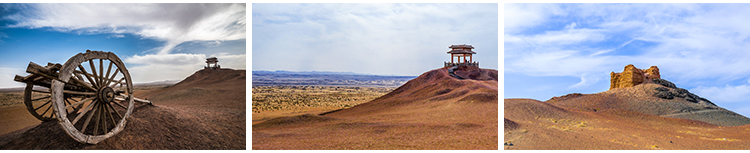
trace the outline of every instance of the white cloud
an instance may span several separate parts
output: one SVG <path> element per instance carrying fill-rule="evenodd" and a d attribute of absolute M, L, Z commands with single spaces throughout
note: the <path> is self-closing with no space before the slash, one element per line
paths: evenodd
<path fill-rule="evenodd" d="M 213 54 L 207 57 L 215 57 L 219 60 L 219 64 L 222 68 L 241 69 L 246 69 L 246 58 L 247 60 L 246 54 L 239 54 L 233 55 L 226 53 L 220 53 L 216 54 Z"/>
<path fill-rule="evenodd" d="M 162 55 L 150 54 L 141 56 L 137 55 L 124 59 L 124 63 L 143 64 L 149 64 L 172 65 L 180 65 L 193 64 L 197 63 L 204 62 L 206 57 L 204 54 L 188 54 L 181 53 L 177 54 L 170 54 Z"/>
<path fill-rule="evenodd" d="M 57 31 L 84 34 L 111 34 L 106 38 L 123 38 L 127 33 L 143 38 L 163 41 L 164 45 L 156 48 L 144 51 L 145 55 L 135 55 L 123 58 L 124 62 L 129 64 L 129 70 L 135 82 L 145 82 L 181 79 L 202 68 L 205 63 L 205 54 L 174 53 L 177 46 L 189 42 L 203 43 L 207 47 L 218 47 L 225 41 L 241 40 L 246 38 L 246 4 L 163 4 L 18 4 L 22 9 L 21 13 L 8 15 L 4 17 L 17 23 L 7 26 L 13 28 L 50 28 Z M 222 54 L 216 51 L 206 50 L 207 54 L 218 53 L 219 57 L 232 63 L 226 63 L 233 68 L 244 69 L 245 60 L 240 58 L 244 58 L 244 54 L 238 55 Z"/>
<path fill-rule="evenodd" d="M 697 94 L 708 99 L 712 101 L 724 103 L 745 102 L 750 98 L 750 85 L 744 84 L 743 85 L 733 86 L 727 85 L 724 87 L 706 87 L 700 86 L 691 90 Z"/>
<path fill-rule="evenodd" d="M 521 29 L 533 27 L 540 25 L 545 24 L 547 19 L 551 16 L 556 15 L 564 15 L 560 7 L 556 5 L 546 4 L 528 4 L 506 3 L 504 9 L 504 24 L 503 26 L 506 33 L 515 33 Z"/>
<path fill-rule="evenodd" d="M 573 86 L 580 87 L 598 79 L 585 79 L 583 74 L 594 74 L 619 70 L 626 64 L 635 64 L 641 66 L 657 65 L 662 70 L 662 77 L 670 78 L 674 82 L 680 83 L 695 80 L 712 79 L 721 84 L 750 75 L 749 64 L 750 52 L 750 27 L 746 26 L 745 18 L 750 18 L 750 12 L 743 6 L 716 4 L 701 5 L 687 4 L 588 4 L 581 5 L 565 4 L 553 6 L 546 4 L 526 4 L 522 5 L 506 5 L 506 26 L 508 25 L 508 15 L 527 23 L 510 23 L 515 31 L 510 31 L 506 28 L 505 43 L 505 60 L 507 64 L 506 71 L 538 76 L 567 76 L 582 77 L 582 82 Z M 643 46 L 636 48 L 641 44 L 632 44 L 635 41 L 653 43 L 653 46 Z M 568 13 L 557 13 L 553 11 L 538 9 L 543 7 L 555 10 L 563 10 Z M 523 12 L 512 15 L 507 10 Z M 535 26 L 543 23 L 548 26 Z M 516 16 L 526 14 L 530 16 Z M 519 19 L 530 18 L 526 20 Z"/>
<path fill-rule="evenodd" d="M 418 75 L 427 70 L 441 67 L 443 61 L 451 60 L 446 53 L 452 44 L 473 44 L 478 54 L 473 58 L 487 67 L 494 67 L 497 63 L 497 4 L 491 4 L 253 4 L 253 61 L 254 69 L 277 70 L 293 70 L 344 71 L 379 74 Z"/>
<path fill-rule="evenodd" d="M 141 56 L 137 55 L 123 59 L 126 64 L 134 64 L 134 66 L 129 66 L 128 70 L 131 75 L 133 81 L 139 83 L 169 80 L 178 80 L 183 79 L 198 70 L 202 69 L 205 64 L 206 55 L 202 54 L 168 54 L 162 55 L 150 54 Z"/>
<path fill-rule="evenodd" d="M 561 31 L 548 31 L 543 34 L 528 36 L 523 35 L 519 36 L 515 35 L 506 35 L 506 42 L 519 43 L 528 43 L 536 45 L 565 45 L 585 42 L 589 41 L 593 42 L 597 42 L 602 40 L 606 37 L 600 32 L 603 30 L 589 29 L 571 29 L 576 26 L 574 22 L 573 24 L 566 26 L 565 30 Z"/>
<path fill-rule="evenodd" d="M 19 27 L 38 28 L 49 27 L 59 31 L 85 33 L 113 33 L 117 34 L 130 33 L 146 38 L 151 38 L 166 41 L 165 45 L 159 50 L 158 54 L 169 54 L 174 47 L 184 42 L 193 41 L 217 41 L 245 39 L 246 31 L 245 4 L 29 4 L 30 8 L 28 9 L 31 13 L 16 14 L 5 17 L 19 22 L 8 27 Z"/>
<path fill-rule="evenodd" d="M 15 75 L 26 76 L 29 74 L 25 72 L 25 69 L 14 68 L 0 67 L 0 80 L 4 80 L 5 81 L 0 81 L 0 87 L 25 87 L 25 84 L 12 81 L 15 77 Z"/>
<path fill-rule="evenodd" d="M 237 54 L 219 53 L 208 56 L 204 54 L 192 54 L 178 53 L 176 54 L 150 54 L 141 56 L 139 55 L 135 55 L 131 57 L 127 57 L 122 60 L 127 64 L 132 65 L 127 68 L 129 70 L 134 82 L 141 83 L 168 80 L 179 80 L 187 77 L 196 71 L 202 69 L 206 66 L 206 58 L 211 57 L 217 57 L 222 68 L 241 69 L 245 69 L 246 58 L 246 54 Z"/>
<path fill-rule="evenodd" d="M 603 80 L 602 77 L 604 75 L 600 75 L 602 74 L 595 75 L 584 73 L 583 73 L 579 75 L 579 76 L 581 80 L 580 82 L 573 85 L 568 88 L 583 88 L 594 84 L 601 80 Z"/>
<path fill-rule="evenodd" d="M 174 66 L 176 65 L 158 64 L 152 64 L 145 66 L 140 66 L 128 67 L 128 70 L 134 83 L 145 83 L 158 81 L 171 80 L 181 80 L 187 77 L 192 74 L 196 71 L 203 69 L 204 64 L 198 63 L 193 64 L 185 65 Z"/>

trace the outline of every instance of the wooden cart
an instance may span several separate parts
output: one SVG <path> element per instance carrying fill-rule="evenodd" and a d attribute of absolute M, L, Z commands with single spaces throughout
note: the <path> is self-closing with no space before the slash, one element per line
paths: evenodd
<path fill-rule="evenodd" d="M 56 120 L 68 135 L 79 142 L 95 144 L 108 138 L 120 132 L 124 129 L 127 119 L 132 113 L 134 106 L 134 102 L 152 104 L 151 102 L 133 97 L 133 86 L 130 74 L 123 63 L 114 53 L 88 50 L 84 53 L 78 53 L 62 65 L 55 63 L 48 63 L 46 67 L 30 62 L 26 72 L 31 74 L 27 76 L 16 75 L 13 80 L 27 84 L 24 93 L 24 102 L 30 113 L 38 119 L 44 121 Z"/>

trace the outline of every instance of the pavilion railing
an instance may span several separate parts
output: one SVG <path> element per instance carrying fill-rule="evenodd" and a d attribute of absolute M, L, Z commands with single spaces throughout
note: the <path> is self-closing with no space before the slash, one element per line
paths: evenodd
<path fill-rule="evenodd" d="M 458 63 L 444 62 L 444 67 L 453 66 L 468 66 L 479 67 L 479 63 L 477 62 L 462 63 Z"/>

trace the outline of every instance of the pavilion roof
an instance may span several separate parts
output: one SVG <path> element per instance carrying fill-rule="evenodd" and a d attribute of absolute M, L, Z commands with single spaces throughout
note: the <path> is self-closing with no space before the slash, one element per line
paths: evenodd
<path fill-rule="evenodd" d="M 453 54 L 476 54 L 476 52 L 469 50 L 459 50 L 453 49 L 455 50 L 452 50 L 446 53 Z"/>
<path fill-rule="evenodd" d="M 474 49 L 474 47 L 470 45 L 462 44 L 464 45 L 453 45 L 449 46 L 449 48 L 456 49 Z"/>
<path fill-rule="evenodd" d="M 453 54 L 476 54 L 476 52 L 470 50 L 473 49 L 474 49 L 474 47 L 470 45 L 462 44 L 464 45 L 452 45 L 448 47 L 452 49 L 452 50 L 446 53 Z"/>
<path fill-rule="evenodd" d="M 215 57 L 211 57 L 206 59 L 208 63 L 209 62 L 218 62 L 217 58 Z"/>

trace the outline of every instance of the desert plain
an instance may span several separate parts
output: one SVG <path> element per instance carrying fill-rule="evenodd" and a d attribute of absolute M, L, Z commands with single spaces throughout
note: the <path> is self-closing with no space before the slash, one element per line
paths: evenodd
<path fill-rule="evenodd" d="M 326 97 L 308 96 L 317 104 L 307 104 L 298 99 L 296 105 L 308 106 L 321 106 L 314 110 L 295 110 L 272 117 L 261 117 L 256 120 L 256 116 L 268 116 L 261 107 L 291 108 L 295 105 L 267 105 L 269 97 L 260 91 L 276 88 L 253 88 L 253 101 L 252 150 L 309 150 L 354 149 L 470 149 L 494 150 L 498 149 L 497 90 L 497 70 L 464 67 L 453 70 L 448 66 L 426 72 L 394 89 L 345 87 L 315 87 Z M 359 94 L 364 95 L 364 99 L 351 100 L 352 96 Z M 264 98 L 256 98 L 256 90 Z"/>
<path fill-rule="evenodd" d="M 22 89 L 8 90 L 0 92 L 3 101 L 0 112 L 0 149 L 51 149 L 56 150 L 79 149 L 175 149 L 222 149 L 242 150 L 246 149 L 246 105 L 245 70 L 222 69 L 218 70 L 203 69 L 197 71 L 178 83 L 169 85 L 145 85 L 135 86 L 134 96 L 152 101 L 154 105 L 136 104 L 132 114 L 127 120 L 128 121 L 123 131 L 95 145 L 79 143 L 66 134 L 56 121 L 41 122 L 35 118 L 28 112 L 23 104 Z"/>

